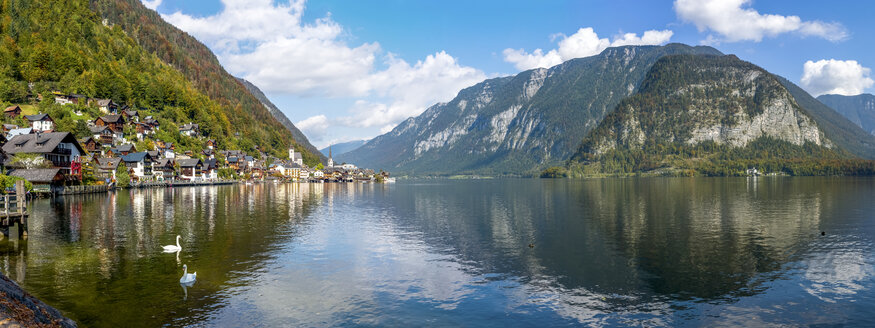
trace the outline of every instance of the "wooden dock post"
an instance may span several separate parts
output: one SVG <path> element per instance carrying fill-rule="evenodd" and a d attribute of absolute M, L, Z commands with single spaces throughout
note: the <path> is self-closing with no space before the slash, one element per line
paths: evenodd
<path fill-rule="evenodd" d="M 16 190 L 16 199 L 18 202 L 18 211 L 19 215 L 18 228 L 19 238 L 27 238 L 28 224 L 27 226 L 28 216 L 26 206 L 26 191 L 24 181 L 17 181 L 15 186 Z"/>

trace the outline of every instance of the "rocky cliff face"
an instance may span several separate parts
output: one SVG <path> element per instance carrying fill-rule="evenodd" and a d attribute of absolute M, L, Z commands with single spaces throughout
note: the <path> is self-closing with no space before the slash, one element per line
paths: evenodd
<path fill-rule="evenodd" d="M 867 132 L 871 134 L 875 134 L 875 95 L 869 94 L 854 95 L 856 96 L 832 95 L 823 95 L 816 97 L 819 101 L 830 107 Z"/>
<path fill-rule="evenodd" d="M 800 107 L 787 89 L 772 75 L 758 67 L 732 56 L 703 56 L 679 55 L 663 57 L 653 66 L 637 94 L 624 100 L 587 138 L 581 147 L 581 152 L 594 156 L 600 156 L 613 149 L 638 149 L 660 145 L 676 144 L 693 146 L 708 142 L 737 148 L 744 147 L 759 139 L 767 138 L 799 146 L 807 144 L 829 148 L 835 146 L 818 126 L 815 120 Z"/>
<path fill-rule="evenodd" d="M 389 170 L 397 173 L 428 174 L 525 174 L 539 171 L 547 166 L 562 163 L 572 155 L 583 138 L 624 98 L 634 93 L 652 64 L 662 56 L 674 54 L 721 54 L 711 47 L 694 47 L 678 44 L 663 46 L 630 46 L 611 48 L 596 56 L 572 60 L 551 68 L 529 70 L 514 76 L 490 79 L 463 90 L 450 102 L 433 105 L 418 117 L 408 119 L 387 134 L 377 137 L 360 148 L 338 158 L 343 161 L 356 163 L 363 166 Z"/>

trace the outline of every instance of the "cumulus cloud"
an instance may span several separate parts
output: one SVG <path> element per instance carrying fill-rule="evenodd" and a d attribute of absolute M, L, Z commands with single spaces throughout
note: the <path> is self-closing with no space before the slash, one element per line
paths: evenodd
<path fill-rule="evenodd" d="M 330 124 L 328 117 L 324 115 L 316 115 L 295 123 L 295 126 L 302 131 L 307 135 L 314 139 L 323 139 L 328 131 Z"/>
<path fill-rule="evenodd" d="M 674 8 L 679 18 L 685 21 L 693 23 L 702 32 L 709 30 L 718 33 L 722 38 L 715 37 L 711 35 L 703 42 L 707 43 L 747 41 L 759 42 L 765 37 L 774 37 L 781 34 L 793 32 L 805 36 L 813 36 L 823 38 L 830 41 L 840 41 L 849 37 L 846 30 L 840 23 L 830 23 L 818 21 L 803 21 L 799 16 L 786 16 L 771 14 L 761 14 L 754 9 L 749 7 L 751 0 L 675 0 Z"/>
<path fill-rule="evenodd" d="M 669 30 L 653 30 L 645 31 L 640 37 L 635 33 L 627 33 L 611 41 L 607 38 L 600 38 L 590 26 L 586 28 L 580 28 L 577 32 L 570 36 L 559 34 L 558 48 L 546 52 L 539 48 L 530 53 L 522 49 L 505 49 L 503 53 L 505 62 L 513 63 L 516 68 L 523 70 L 541 67 L 547 68 L 561 63 L 570 59 L 595 55 L 607 48 L 612 46 L 635 45 L 655 45 L 667 43 L 674 34 Z"/>
<path fill-rule="evenodd" d="M 452 56 L 442 50 L 412 63 L 383 50 L 378 42 L 351 43 L 349 33 L 329 15 L 311 22 L 304 22 L 302 18 L 306 0 L 293 0 L 286 4 L 270 0 L 222 0 L 224 10 L 212 16 L 197 17 L 178 12 L 162 15 L 168 22 L 193 35 L 213 49 L 224 66 L 234 74 L 239 75 L 270 92 L 303 97 L 326 97 L 359 99 L 344 117 L 314 121 L 317 117 L 308 118 L 298 124 L 334 123 L 354 127 L 380 127 L 393 126 L 407 117 L 418 115 L 428 106 L 436 102 L 449 100 L 461 89 L 487 78 L 482 71 L 462 65 Z M 315 126 L 309 129 L 298 127 L 311 133 L 319 133 Z"/>
<path fill-rule="evenodd" d="M 153 10 L 157 10 L 157 6 L 158 7 L 162 4 L 163 0 L 143 0 L 142 3 L 148 8 Z"/>
<path fill-rule="evenodd" d="M 875 82 L 870 76 L 870 69 L 861 65 L 856 60 L 842 60 L 828 59 L 830 60 L 808 61 L 803 65 L 803 75 L 801 79 L 801 84 L 807 91 L 815 96 L 826 94 L 856 95 L 863 93 L 865 89 L 872 87 Z"/>

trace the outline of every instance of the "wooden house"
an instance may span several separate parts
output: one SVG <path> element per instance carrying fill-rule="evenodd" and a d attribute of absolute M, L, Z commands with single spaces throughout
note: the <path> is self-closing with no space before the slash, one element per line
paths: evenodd
<path fill-rule="evenodd" d="M 20 116 L 22 112 L 21 108 L 17 105 L 7 107 L 4 111 L 4 114 L 8 117 L 12 118 L 16 118 Z"/>

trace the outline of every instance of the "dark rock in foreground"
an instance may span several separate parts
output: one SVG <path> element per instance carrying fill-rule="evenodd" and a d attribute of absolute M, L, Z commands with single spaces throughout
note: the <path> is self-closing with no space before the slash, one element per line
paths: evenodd
<path fill-rule="evenodd" d="M 72 320 L 63 316 L 60 311 L 42 302 L 25 291 L 13 281 L 8 278 L 4 275 L 0 274 L 0 327 L 77 327 L 76 323 Z"/>

